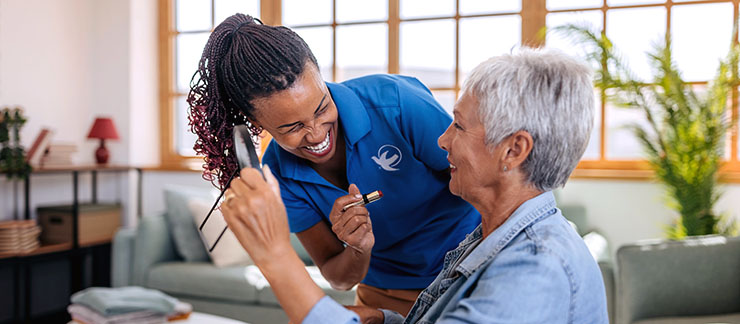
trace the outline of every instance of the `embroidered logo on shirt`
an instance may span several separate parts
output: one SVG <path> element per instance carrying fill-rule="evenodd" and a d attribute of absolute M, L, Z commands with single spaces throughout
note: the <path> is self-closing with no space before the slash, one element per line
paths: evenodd
<path fill-rule="evenodd" d="M 373 156 L 372 160 L 377 164 L 384 170 L 389 171 L 396 171 L 400 169 L 394 168 L 401 162 L 402 156 L 401 151 L 397 147 L 387 144 L 380 147 L 378 151 L 377 156 Z"/>

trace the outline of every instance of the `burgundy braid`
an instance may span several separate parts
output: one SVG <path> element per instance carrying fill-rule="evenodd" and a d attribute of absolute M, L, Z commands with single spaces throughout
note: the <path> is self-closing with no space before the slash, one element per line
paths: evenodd
<path fill-rule="evenodd" d="M 213 183 L 222 190 L 229 179 L 236 171 L 238 164 L 234 156 L 232 134 L 234 125 L 247 124 L 253 134 L 253 141 L 257 142 L 260 129 L 249 123 L 248 118 L 254 119 L 254 108 L 251 103 L 254 99 L 263 98 L 290 87 L 303 71 L 307 62 L 311 62 L 317 67 L 316 60 L 305 42 L 289 28 L 263 25 L 255 18 L 242 14 L 235 14 L 225 20 L 214 29 L 205 47 L 196 72 L 191 81 L 191 87 L 188 97 L 190 130 L 198 136 L 194 146 L 196 154 L 205 156 L 203 178 Z"/>

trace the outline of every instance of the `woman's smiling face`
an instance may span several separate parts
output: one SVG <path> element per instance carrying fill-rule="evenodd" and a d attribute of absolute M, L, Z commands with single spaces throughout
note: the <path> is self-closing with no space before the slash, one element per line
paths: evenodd
<path fill-rule="evenodd" d="M 276 142 L 285 150 L 312 163 L 321 164 L 331 159 L 336 151 L 336 142 L 338 127 L 338 114 L 336 106 L 329 92 L 316 67 L 308 62 L 304 71 L 291 87 L 265 98 L 254 100 L 255 118 L 254 124 L 260 126 L 270 133 Z"/>
<path fill-rule="evenodd" d="M 485 143 L 486 134 L 484 126 L 481 122 L 477 113 L 479 102 L 474 96 L 464 93 L 455 105 L 453 122 L 438 140 L 438 145 L 448 153 L 448 160 L 450 164 L 451 178 L 449 188 L 452 193 L 470 202 L 474 200 L 471 196 L 483 189 L 498 185 L 497 171 L 500 167 L 500 162 L 493 157 L 500 155 L 498 148 L 491 150 Z"/>

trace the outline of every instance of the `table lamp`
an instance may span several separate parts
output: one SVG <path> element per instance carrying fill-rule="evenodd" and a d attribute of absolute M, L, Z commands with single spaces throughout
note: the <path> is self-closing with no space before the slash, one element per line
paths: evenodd
<path fill-rule="evenodd" d="M 115 126 L 111 118 L 96 118 L 87 137 L 89 139 L 100 139 L 100 145 L 95 153 L 96 160 L 98 164 L 107 164 L 109 157 L 109 153 L 105 145 L 105 139 L 111 139 L 118 140 L 119 136 Z"/>

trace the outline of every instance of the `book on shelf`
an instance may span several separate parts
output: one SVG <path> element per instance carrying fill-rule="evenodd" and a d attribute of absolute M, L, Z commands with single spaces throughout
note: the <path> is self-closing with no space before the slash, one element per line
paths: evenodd
<path fill-rule="evenodd" d="M 53 143 L 48 146 L 45 153 L 40 162 L 40 166 L 45 167 L 65 167 L 69 166 L 74 165 L 74 161 L 73 157 L 77 150 L 77 145 L 72 144 L 58 143 Z"/>
<path fill-rule="evenodd" d="M 26 160 L 29 164 L 34 165 L 39 165 L 49 145 L 53 132 L 47 128 L 43 128 L 36 137 L 32 144 L 27 153 Z"/>

